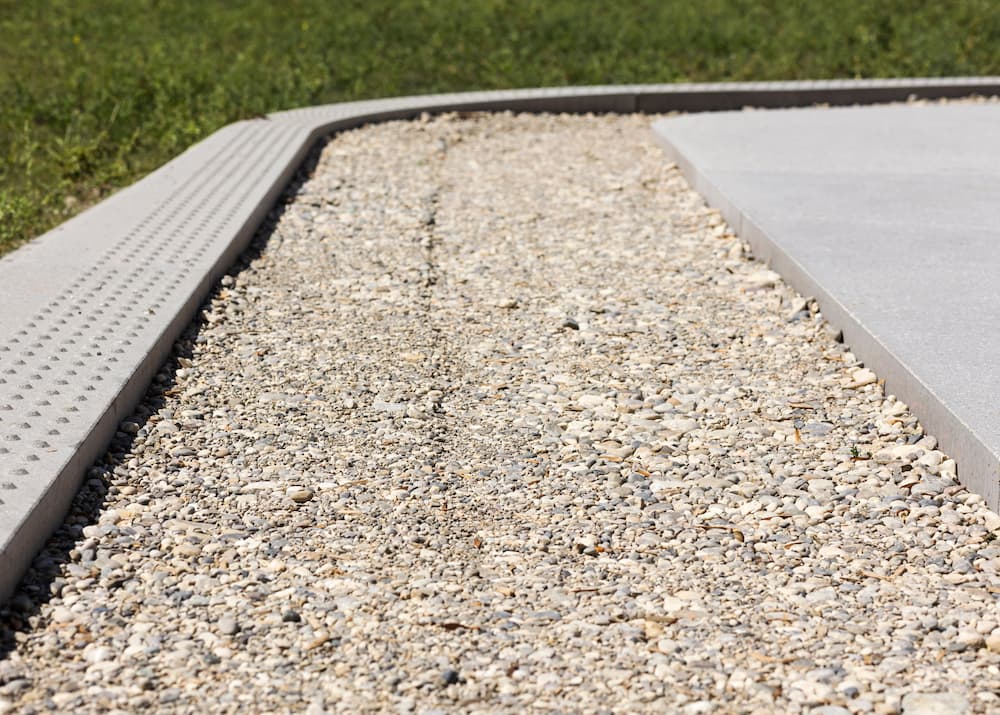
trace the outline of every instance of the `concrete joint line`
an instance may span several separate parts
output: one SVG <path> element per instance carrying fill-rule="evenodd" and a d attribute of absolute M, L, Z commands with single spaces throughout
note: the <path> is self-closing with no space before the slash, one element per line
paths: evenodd
<path fill-rule="evenodd" d="M 913 95 L 926 99 L 1000 93 L 1000 78 L 948 78 L 577 87 L 478 92 L 371 100 L 291 110 L 226 126 L 136 183 L 0 260 L 0 600 L 8 597 L 52 531 L 62 522 L 88 468 L 106 449 L 123 419 L 127 418 L 216 281 L 235 262 L 316 141 L 330 134 L 369 123 L 449 111 L 610 112 L 728 111 L 746 106 L 775 107 L 902 101 Z M 680 162 L 699 189 L 697 172 Z M 708 194 L 709 202 L 724 205 L 725 197 Z"/>

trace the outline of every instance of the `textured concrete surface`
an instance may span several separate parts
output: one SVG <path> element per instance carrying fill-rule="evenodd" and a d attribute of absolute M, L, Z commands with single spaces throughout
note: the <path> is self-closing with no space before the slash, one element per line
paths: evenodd
<path fill-rule="evenodd" d="M 908 96 L 945 97 L 1000 92 L 1000 78 L 933 79 L 623 86 L 538 89 L 396 98 L 299 109 L 227 126 L 149 176 L 15 252 L 0 259 L 0 599 L 7 597 L 52 529 L 61 521 L 89 466 L 103 452 L 124 416 L 128 415 L 215 280 L 236 258 L 314 143 L 326 134 L 372 122 L 451 110 L 507 110 L 581 112 L 614 112 L 733 109 L 744 105 L 779 106 L 900 100 Z"/>
<path fill-rule="evenodd" d="M 1000 175 L 1000 103 L 732 112 L 671 118 L 658 122 L 654 130 L 694 184 L 754 248 L 803 293 L 817 297 L 828 320 L 842 328 L 855 353 L 886 378 L 886 388 L 908 402 L 925 425 L 958 460 L 960 479 L 996 509 L 1000 506 L 1000 207 L 997 197 Z"/>

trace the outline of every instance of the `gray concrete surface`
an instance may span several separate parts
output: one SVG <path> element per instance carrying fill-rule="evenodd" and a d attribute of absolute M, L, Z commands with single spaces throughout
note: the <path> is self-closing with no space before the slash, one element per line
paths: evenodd
<path fill-rule="evenodd" d="M 300 109 L 227 126 L 150 175 L 15 252 L 0 259 L 0 599 L 8 597 L 45 539 L 62 519 L 89 465 L 107 446 L 122 418 L 130 413 L 211 286 L 245 246 L 314 143 L 329 133 L 371 122 L 450 110 L 493 110 L 607 112 L 734 109 L 744 105 L 778 106 L 899 100 L 911 95 L 934 98 L 1000 92 L 1000 78 L 931 79 L 621 86 L 521 90 L 385 99 Z"/>
<path fill-rule="evenodd" d="M 1000 171 L 1000 103 L 918 106 L 893 106 L 734 112 L 672 118 L 656 123 L 655 132 L 695 186 L 751 245 L 803 294 L 815 296 L 828 320 L 842 329 L 854 352 L 886 379 L 886 389 L 908 402 L 923 424 L 958 461 L 960 480 L 997 510 L 1000 500 Z"/>

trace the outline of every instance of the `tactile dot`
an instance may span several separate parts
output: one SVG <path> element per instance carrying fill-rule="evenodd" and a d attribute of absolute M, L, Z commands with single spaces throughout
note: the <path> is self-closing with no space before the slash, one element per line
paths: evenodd
<path fill-rule="evenodd" d="M 29 461 L 34 462 L 39 461 L 39 457 L 37 455 L 31 454 L 26 457 L 26 460 Z"/>
<path fill-rule="evenodd" d="M 18 476 L 23 476 L 28 474 L 28 470 L 24 468 L 17 468 L 11 471 L 11 473 Z"/>
<path fill-rule="evenodd" d="M 10 481 L 6 482 L 0 483 L 0 489 L 7 490 L 13 490 L 17 488 L 16 484 Z"/>

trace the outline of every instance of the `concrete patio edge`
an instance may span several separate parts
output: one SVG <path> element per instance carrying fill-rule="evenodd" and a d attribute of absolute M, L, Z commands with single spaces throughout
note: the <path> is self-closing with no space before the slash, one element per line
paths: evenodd
<path fill-rule="evenodd" d="M 384 99 L 291 110 L 223 128 L 140 181 L 0 260 L 0 600 L 11 595 L 38 550 L 64 517 L 88 469 L 102 453 L 145 392 L 176 341 L 220 276 L 234 263 L 316 142 L 328 134 L 369 123 L 448 111 L 651 112 L 728 110 L 745 106 L 778 107 L 899 101 L 914 95 L 926 99 L 1000 93 L 1000 78 L 929 79 L 609 86 L 479 92 Z M 862 359 L 870 360 L 865 334 L 840 324 Z M 713 204 L 721 200 L 686 166 L 697 188 Z M 751 222 L 733 228 L 752 232 Z M 794 270 L 775 261 L 777 270 Z"/>
<path fill-rule="evenodd" d="M 869 121 L 875 111 L 892 112 L 891 135 L 872 138 L 873 130 L 859 123 L 834 131 L 839 117 L 863 115 L 851 109 L 761 113 L 754 122 L 741 112 L 719 113 L 696 124 L 683 116 L 665 119 L 654 124 L 655 138 L 693 186 L 761 258 L 802 295 L 815 298 L 826 319 L 842 332 L 853 353 L 884 380 L 885 392 L 901 398 L 958 464 L 960 483 L 983 497 L 991 509 L 1000 511 L 1000 443 L 997 439 L 995 351 L 995 343 L 969 342 L 974 333 L 995 334 L 996 293 L 963 266 L 955 245 L 955 238 L 973 230 L 965 225 L 948 234 L 949 221 L 931 201 L 921 201 L 912 193 L 888 197 L 873 191 L 865 176 L 881 182 L 873 166 L 900 167 L 902 154 L 913 158 L 914 165 L 893 169 L 896 185 L 904 175 L 912 185 L 920 174 L 965 215 L 992 226 L 996 220 L 973 201 L 964 204 L 957 198 L 973 196 L 967 186 L 952 186 L 956 175 L 975 175 L 963 160 L 970 151 L 933 140 L 918 116 L 903 117 L 901 112 L 919 111 L 923 117 L 933 108 L 896 107 L 864 110 Z M 925 258 L 943 272 L 948 265 L 967 289 L 957 292 L 965 305 L 982 304 L 978 313 L 970 307 L 961 314 L 935 291 L 936 276 L 919 273 L 914 262 L 892 259 L 908 254 Z M 825 181 L 839 172 L 822 158 L 835 156 L 855 169 L 849 180 L 882 203 L 875 215 L 842 190 L 836 201 Z M 868 257 L 858 246 L 890 245 L 877 222 L 911 238 L 921 233 L 928 240 L 919 246 L 909 242 Z M 981 156 L 993 156 L 981 132 L 953 120 L 948 129 L 960 126 Z M 925 314 L 947 319 L 950 331 L 923 330 L 920 320 Z M 952 161 L 946 168 L 928 159 L 926 148 L 933 144 Z M 879 275 L 852 282 L 844 276 L 861 275 L 864 262 L 878 267 Z M 974 254 L 986 274 L 995 269 L 996 259 Z M 864 166 L 859 156 L 845 157 L 844 146 L 855 146 L 871 161 Z M 851 216 L 821 235 L 819 229 L 833 214 L 840 218 Z M 941 379 L 960 365 L 968 367 L 960 381 Z M 922 301 L 910 301 L 906 285 L 919 284 Z M 761 191 L 747 191 L 749 185 L 763 186 L 769 171 L 774 176 Z M 896 304 L 891 322 L 880 318 L 891 304 Z M 796 215 L 794 228 L 775 217 Z M 863 280 L 880 283 L 866 291 L 858 287 Z M 916 127 L 923 127 L 918 139 L 904 137 Z M 932 111 L 957 111 L 964 108 L 953 104 Z M 733 157 L 733 165 L 721 166 L 719 156 Z M 976 175 L 978 183 L 990 185 L 992 180 Z M 826 252 L 811 251 L 810 246 L 825 246 Z M 789 189 L 793 184 L 802 190 L 793 196 Z M 812 151 L 803 151 L 803 142 L 812 143 Z M 821 116 L 830 124 L 817 124 Z"/>

